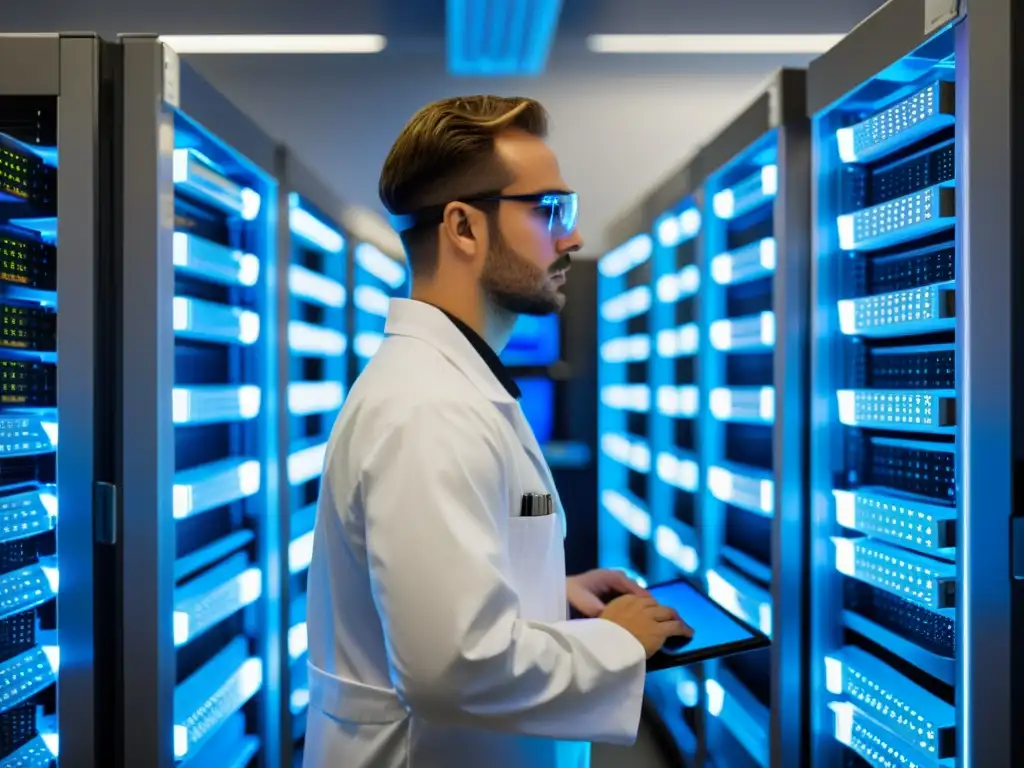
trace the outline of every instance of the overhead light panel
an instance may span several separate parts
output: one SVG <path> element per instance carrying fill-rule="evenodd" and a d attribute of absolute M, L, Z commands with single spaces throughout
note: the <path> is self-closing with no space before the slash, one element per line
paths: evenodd
<path fill-rule="evenodd" d="M 748 35 L 720 34 L 695 35 L 691 34 L 605 34 L 589 36 L 587 42 L 589 50 L 600 53 L 641 54 L 745 54 L 749 55 L 780 54 L 821 54 L 835 46 L 844 36 L 840 34 L 793 34 L 787 35 L 753 34 Z"/>
<path fill-rule="evenodd" d="M 447 56 L 449 73 L 459 76 L 538 76 L 544 71 L 557 28 L 563 0 L 447 0 L 446 13 Z"/>
<path fill-rule="evenodd" d="M 386 45 L 386 38 L 379 34 L 292 35 L 228 34 L 224 35 L 164 35 L 159 39 L 179 54 L 370 54 L 382 52 Z"/>

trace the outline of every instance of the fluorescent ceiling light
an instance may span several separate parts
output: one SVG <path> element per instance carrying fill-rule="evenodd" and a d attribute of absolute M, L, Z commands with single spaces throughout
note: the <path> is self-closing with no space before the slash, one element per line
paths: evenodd
<path fill-rule="evenodd" d="M 845 36 L 840 34 L 740 35 L 609 34 L 589 36 L 587 42 L 590 50 L 599 53 L 688 54 L 818 54 L 827 52 Z"/>
<path fill-rule="evenodd" d="M 160 37 L 161 41 L 180 54 L 369 54 L 382 52 L 386 45 L 386 37 L 379 35 L 365 34 L 309 35 L 277 35 L 231 34 L 227 35 L 165 35 Z"/>

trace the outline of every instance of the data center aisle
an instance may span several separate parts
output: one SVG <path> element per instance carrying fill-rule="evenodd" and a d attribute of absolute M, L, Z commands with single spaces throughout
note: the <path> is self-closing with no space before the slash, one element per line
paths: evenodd
<path fill-rule="evenodd" d="M 678 763 L 673 761 L 659 741 L 654 727 L 645 718 L 641 723 L 637 741 L 632 747 L 618 747 L 603 745 L 595 745 L 592 751 L 591 768 L 674 768 Z M 303 768 L 303 755 L 301 751 L 296 753 L 293 768 Z"/>

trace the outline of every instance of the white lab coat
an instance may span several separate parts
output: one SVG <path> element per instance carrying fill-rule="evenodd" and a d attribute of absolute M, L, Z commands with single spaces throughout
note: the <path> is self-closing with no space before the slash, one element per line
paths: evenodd
<path fill-rule="evenodd" d="M 386 328 L 387 338 L 354 386 L 332 432 L 321 489 L 308 582 L 307 611 L 310 697 L 305 744 L 305 768 L 586 768 L 590 741 L 629 744 L 636 738 L 644 686 L 645 656 L 642 645 L 624 629 L 606 620 L 567 620 L 563 513 L 549 469 L 522 411 L 460 331 L 437 309 L 413 300 L 392 300 Z M 520 497 L 530 492 L 551 493 L 556 500 L 556 516 L 519 518 Z"/>

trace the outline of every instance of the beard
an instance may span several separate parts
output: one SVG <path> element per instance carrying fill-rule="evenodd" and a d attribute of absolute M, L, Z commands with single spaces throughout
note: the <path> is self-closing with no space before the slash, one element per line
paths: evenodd
<path fill-rule="evenodd" d="M 558 287 L 547 279 L 549 275 L 567 268 L 570 262 L 569 254 L 565 254 L 556 259 L 546 272 L 515 252 L 504 240 L 498 232 L 493 232 L 493 245 L 486 261 L 481 279 L 481 286 L 490 299 L 497 307 L 516 315 L 544 316 L 560 312 L 565 305 L 565 296 L 558 291 Z"/>

